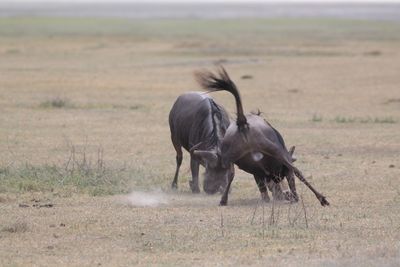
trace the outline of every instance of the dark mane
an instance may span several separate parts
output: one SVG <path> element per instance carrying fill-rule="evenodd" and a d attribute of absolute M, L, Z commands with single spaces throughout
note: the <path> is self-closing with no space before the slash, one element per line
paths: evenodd
<path fill-rule="evenodd" d="M 220 146 L 220 142 L 226 131 L 229 125 L 229 118 L 226 117 L 222 111 L 222 107 L 215 103 L 213 99 L 209 98 L 211 109 L 213 127 L 210 140 L 212 145 L 215 146 Z M 221 136 L 218 135 L 220 134 Z"/>
<path fill-rule="evenodd" d="M 211 110 L 202 109 L 199 113 L 199 118 L 196 122 L 196 129 L 199 129 L 197 134 L 201 136 L 203 141 L 199 148 L 204 149 L 212 149 L 216 147 L 220 148 L 220 141 L 229 125 L 229 118 L 225 114 L 222 107 L 215 103 L 213 99 L 209 98 L 205 99 L 205 101 L 209 101 L 209 106 Z M 208 127 L 207 125 L 209 122 L 210 116 L 211 116 L 212 127 Z"/>

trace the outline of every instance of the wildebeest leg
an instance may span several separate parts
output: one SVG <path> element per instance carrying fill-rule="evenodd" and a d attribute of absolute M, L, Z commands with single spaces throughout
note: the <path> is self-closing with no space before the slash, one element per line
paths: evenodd
<path fill-rule="evenodd" d="M 179 145 L 174 144 L 175 149 L 177 154 L 176 157 L 176 170 L 174 178 L 171 186 L 173 190 L 174 189 L 177 189 L 177 181 L 179 173 L 179 171 L 182 161 L 183 158 L 181 146 Z"/>
<path fill-rule="evenodd" d="M 228 178 L 228 182 L 222 197 L 220 201 L 220 206 L 226 206 L 228 201 L 228 192 L 229 194 L 231 184 L 233 180 L 235 174 L 234 169 L 234 167 L 232 163 L 231 170 L 231 171 Z"/>
<path fill-rule="evenodd" d="M 266 186 L 264 177 L 260 176 L 254 175 L 254 178 L 261 194 L 261 198 L 266 202 L 269 202 L 270 200 L 268 193 L 267 187 Z"/>
<path fill-rule="evenodd" d="M 191 189 L 193 193 L 198 193 L 200 192 L 198 179 L 199 173 L 199 164 L 198 160 L 194 159 L 192 155 L 191 157 L 190 164 L 192 176 L 192 181 L 189 181 L 189 184 Z"/>
<path fill-rule="evenodd" d="M 268 180 L 267 184 L 268 188 L 271 192 L 273 196 L 274 200 L 284 200 L 285 198 L 284 194 L 281 188 L 280 183 L 275 183 L 270 177 L 266 179 Z"/>
<path fill-rule="evenodd" d="M 276 180 L 273 174 L 271 174 L 263 165 L 262 167 L 266 176 L 265 179 L 265 183 L 267 184 L 268 188 L 271 192 L 275 200 L 285 200 L 283 199 L 289 200 L 289 197 L 286 191 L 285 194 L 282 190 L 281 183 L 275 183 L 274 180 Z"/>
<path fill-rule="evenodd" d="M 261 152 L 271 156 L 275 158 L 277 160 L 281 161 L 283 165 L 285 165 L 289 170 L 293 170 L 294 174 L 312 191 L 320 202 L 322 206 L 326 206 L 330 204 L 329 203 L 324 196 L 314 189 L 308 182 L 304 177 L 300 171 L 294 166 L 292 164 L 285 156 L 280 149 L 276 147 L 276 145 L 267 139 L 263 139 L 259 145 Z"/>
<path fill-rule="evenodd" d="M 293 166 L 293 170 L 296 176 L 312 191 L 320 202 L 322 206 L 328 206 L 330 205 L 328 201 L 326 200 L 325 196 L 324 196 L 314 189 L 308 182 L 304 177 L 302 173 L 297 168 Z"/>
<path fill-rule="evenodd" d="M 296 189 L 295 183 L 294 174 L 293 170 L 290 170 L 287 176 L 287 179 L 290 191 L 291 191 L 291 195 L 286 197 L 290 198 L 288 200 L 296 202 L 299 200 Z"/>

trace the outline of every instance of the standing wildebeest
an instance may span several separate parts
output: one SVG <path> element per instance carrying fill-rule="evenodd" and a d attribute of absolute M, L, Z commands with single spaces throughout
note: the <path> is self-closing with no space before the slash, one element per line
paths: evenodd
<path fill-rule="evenodd" d="M 179 171 L 182 161 L 182 145 L 190 154 L 190 164 L 192 176 L 192 181 L 189 182 L 192 192 L 196 193 L 200 192 L 198 180 L 199 172 L 199 164 L 205 165 L 205 176 L 203 186 L 204 191 L 211 194 L 215 193 L 220 189 L 224 190 L 230 175 L 234 176 L 234 171 L 233 164 L 227 164 L 226 167 L 222 167 L 220 154 L 221 148 L 221 141 L 230 123 L 228 115 L 224 108 L 214 102 L 212 98 L 200 92 L 191 92 L 180 95 L 177 99 L 172 108 L 169 115 L 169 122 L 172 142 L 176 151 L 176 171 L 172 184 L 172 188 L 177 188 L 177 182 Z"/>
<path fill-rule="evenodd" d="M 262 194 L 267 194 L 264 184 L 271 181 L 279 182 L 286 176 L 291 193 L 290 197 L 295 201 L 299 201 L 295 186 L 294 174 L 313 191 L 322 206 L 330 205 L 326 198 L 312 187 L 297 168 L 291 163 L 295 162 L 292 156 L 294 149 L 293 147 L 290 152 L 286 148 L 282 136 L 265 120 L 258 114 L 252 114 L 244 115 L 241 99 L 238 90 L 222 66 L 217 75 L 207 71 L 196 73 L 197 80 L 204 89 L 211 91 L 227 91 L 233 94 L 236 100 L 237 116 L 236 124 L 232 122 L 227 130 L 223 139 L 221 149 L 222 165 L 227 166 L 234 163 L 241 169 L 254 175 L 256 181 Z M 220 201 L 220 205 L 226 205 L 228 200 L 228 192 L 234 176 L 230 176 L 224 193 Z"/>

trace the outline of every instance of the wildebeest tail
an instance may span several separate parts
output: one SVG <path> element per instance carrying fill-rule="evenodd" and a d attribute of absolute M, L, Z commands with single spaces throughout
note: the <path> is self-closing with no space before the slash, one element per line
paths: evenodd
<path fill-rule="evenodd" d="M 237 118 L 236 122 L 240 131 L 244 130 L 247 126 L 247 120 L 244 114 L 240 95 L 238 90 L 236 86 L 229 76 L 224 68 L 220 66 L 216 74 L 209 71 L 205 71 L 195 72 L 195 77 L 197 81 L 203 89 L 210 91 L 227 91 L 231 93 L 235 97 L 237 112 Z"/>

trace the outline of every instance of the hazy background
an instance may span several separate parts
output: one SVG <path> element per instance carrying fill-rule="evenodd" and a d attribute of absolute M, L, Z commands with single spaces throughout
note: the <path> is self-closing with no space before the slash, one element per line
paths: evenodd
<path fill-rule="evenodd" d="M 149 1 L 145 3 L 138 1 L 123 1 L 114 3 L 110 1 L 79 1 L 77 0 L 69 2 L 61 1 L 52 1 L 44 2 L 35 0 L 25 1 L 0 1 L 0 16 L 4 17 L 19 16 L 56 16 L 79 17 L 111 17 L 140 19 L 151 18 L 196 18 L 200 19 L 213 18 L 325 18 L 360 19 L 387 20 L 400 20 L 400 7 L 398 1 L 359 3 L 361 1 L 353 1 L 342 3 L 339 1 L 312 1 L 305 3 L 299 1 L 285 2 L 263 1 L 248 3 L 241 1 L 227 1 L 215 3 L 207 3 L 211 1 L 185 1 L 181 3 L 176 2 L 172 3 L 164 3 L 168 1 Z"/>

